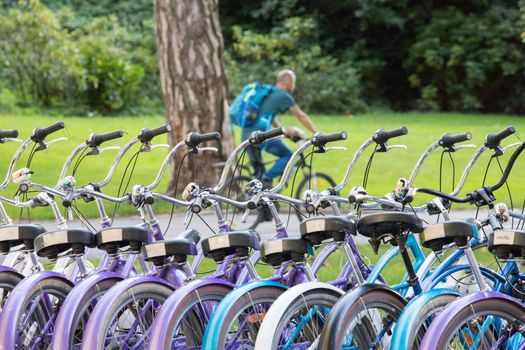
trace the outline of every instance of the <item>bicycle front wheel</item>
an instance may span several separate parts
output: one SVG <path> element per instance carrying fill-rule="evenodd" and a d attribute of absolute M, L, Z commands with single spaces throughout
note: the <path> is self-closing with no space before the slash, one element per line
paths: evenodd
<path fill-rule="evenodd" d="M 421 349 L 430 346 L 435 349 L 495 349 L 514 350 L 521 349 L 525 343 L 525 306 L 517 301 L 503 295 L 497 296 L 484 296 L 487 292 L 480 292 L 457 300 L 442 311 L 433 321 L 421 344 Z M 477 300 L 468 302 L 459 307 L 459 303 L 476 298 L 476 294 L 482 296 Z"/>
<path fill-rule="evenodd" d="M 225 309 L 221 309 L 221 322 L 217 328 L 210 329 L 211 320 L 205 334 L 203 344 L 203 349 L 215 350 L 230 349 L 248 349 L 253 348 L 260 327 L 265 317 L 267 312 L 276 299 L 285 291 L 281 288 L 270 286 L 263 286 L 248 291 Z M 216 317 L 218 312 L 218 307 L 212 317 Z"/>
<path fill-rule="evenodd" d="M 304 348 L 317 348 L 317 343 L 330 310 L 341 296 L 343 292 L 337 288 L 321 282 L 310 282 L 293 287 L 281 295 L 272 306 L 266 315 L 259 331 L 255 348 L 257 350 L 289 349 Z"/>
<path fill-rule="evenodd" d="M 344 295 L 333 307 L 322 333 L 319 344 L 321 349 L 386 349 L 390 348 L 390 335 L 398 317 L 406 305 L 406 301 L 396 292 L 388 287 L 381 285 L 365 284 Z"/>
<path fill-rule="evenodd" d="M 176 306 L 167 314 L 165 307 L 162 308 L 152 328 L 153 342 L 149 348 L 178 349 L 200 349 L 202 345 L 202 340 L 210 317 L 216 307 L 232 289 L 232 287 L 214 284 L 212 285 L 205 285 L 194 289 L 179 300 Z M 182 289 L 173 294 L 167 301 L 165 305 L 170 303 L 171 298 L 177 298 Z"/>
<path fill-rule="evenodd" d="M 83 339 L 85 349 L 102 349 L 147 348 L 150 342 L 150 328 L 157 314 L 163 303 L 173 292 L 171 288 L 165 285 L 158 283 L 147 282 L 134 285 L 128 288 L 112 300 L 108 308 L 105 308 L 106 304 L 100 301 L 89 320 L 87 324 Z M 100 299 L 108 302 L 108 294 Z M 99 319 L 102 310 L 104 317 Z M 104 305 L 103 311 L 100 304 Z"/>

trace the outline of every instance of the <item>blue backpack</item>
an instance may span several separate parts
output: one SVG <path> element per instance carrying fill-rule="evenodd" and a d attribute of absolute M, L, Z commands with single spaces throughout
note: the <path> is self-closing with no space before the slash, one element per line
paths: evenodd
<path fill-rule="evenodd" d="M 245 86 L 230 106 L 230 120 L 232 124 L 242 127 L 247 127 L 255 125 L 262 116 L 259 113 L 261 105 L 264 100 L 273 90 L 275 86 L 268 84 L 260 84 L 258 81 Z"/>

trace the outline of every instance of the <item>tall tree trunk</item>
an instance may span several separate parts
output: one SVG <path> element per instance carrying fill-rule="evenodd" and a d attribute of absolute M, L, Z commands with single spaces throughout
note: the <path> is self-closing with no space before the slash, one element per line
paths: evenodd
<path fill-rule="evenodd" d="M 172 129 L 170 140 L 171 146 L 180 141 L 191 131 L 203 133 L 217 131 L 222 134 L 218 153 L 206 152 L 196 158 L 196 179 L 199 185 L 212 186 L 217 183 L 222 168 L 212 167 L 212 163 L 224 160 L 233 148 L 233 138 L 229 126 L 227 93 L 228 89 L 223 57 L 224 47 L 218 12 L 218 0 L 155 0 L 156 28 L 161 84 L 166 117 Z M 190 162 L 185 161 L 180 176 L 178 184 L 179 189 L 185 186 L 192 178 Z M 169 193 L 175 190 L 175 170 L 180 164 L 180 155 L 172 168 L 172 175 L 168 189 Z"/>

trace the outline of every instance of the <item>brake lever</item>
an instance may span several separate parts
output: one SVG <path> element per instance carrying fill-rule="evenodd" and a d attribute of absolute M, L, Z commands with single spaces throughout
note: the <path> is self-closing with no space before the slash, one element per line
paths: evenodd
<path fill-rule="evenodd" d="M 218 148 L 214 147 L 200 147 L 196 149 L 198 150 L 196 151 L 201 152 L 211 151 L 214 152 L 218 152 Z"/>
<path fill-rule="evenodd" d="M 513 147 L 515 147 L 521 145 L 521 142 L 518 142 L 510 144 L 503 148 L 502 147 L 502 152 L 504 153 L 509 149 Z"/>
<path fill-rule="evenodd" d="M 171 147 L 167 144 L 154 144 L 156 145 L 151 145 L 149 148 L 149 150 L 152 150 L 158 148 L 167 148 Z"/>
<path fill-rule="evenodd" d="M 4 138 L 2 143 L 13 142 L 23 143 L 24 140 L 16 138 Z"/>
<path fill-rule="evenodd" d="M 189 209 L 186 213 L 184 221 L 183 220 L 183 225 L 186 226 L 188 225 L 190 217 L 191 217 L 192 211 L 190 210 Z"/>
<path fill-rule="evenodd" d="M 327 152 L 333 150 L 341 150 L 346 151 L 347 149 L 346 147 L 342 146 L 334 146 L 330 147 L 324 147 L 324 151 Z"/>
<path fill-rule="evenodd" d="M 387 145 L 386 148 L 387 151 L 391 149 L 405 149 L 409 148 L 405 145 Z"/>
<path fill-rule="evenodd" d="M 57 138 L 53 140 L 46 142 L 45 143 L 46 146 L 48 146 L 52 144 L 60 141 L 64 141 L 67 140 L 67 137 L 59 137 L 61 138 Z"/>
<path fill-rule="evenodd" d="M 247 219 L 247 218 L 251 211 L 250 209 L 246 209 L 242 217 L 241 218 L 241 223 L 245 223 Z"/>
<path fill-rule="evenodd" d="M 476 148 L 476 145 L 472 144 L 465 144 L 467 145 L 463 145 L 455 146 L 455 150 L 459 150 L 469 148 Z"/>
<path fill-rule="evenodd" d="M 99 154 L 105 152 L 105 151 L 114 150 L 119 150 L 122 148 L 119 146 L 107 146 L 109 147 L 99 148 Z"/>

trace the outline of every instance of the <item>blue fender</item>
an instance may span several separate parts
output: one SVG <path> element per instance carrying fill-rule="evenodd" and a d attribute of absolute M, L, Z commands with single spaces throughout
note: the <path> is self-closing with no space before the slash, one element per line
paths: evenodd
<path fill-rule="evenodd" d="M 273 287 L 282 289 L 283 291 L 289 288 L 283 284 L 274 281 L 264 280 L 259 280 L 247 283 L 232 291 L 221 301 L 212 314 L 205 332 L 202 345 L 202 350 L 213 350 L 217 349 L 217 340 L 219 336 L 220 327 L 225 322 L 225 317 L 230 309 L 236 302 L 240 298 L 253 290 L 258 288 Z"/>
<path fill-rule="evenodd" d="M 434 273 L 426 279 L 424 281 L 422 288 L 424 291 L 433 289 L 439 283 L 446 277 L 454 273 L 465 270 L 471 270 L 470 265 L 466 264 L 459 265 L 455 265 L 437 273 Z M 493 271 L 485 267 L 480 266 L 480 270 L 482 275 L 494 282 L 494 290 L 499 291 L 504 286 L 506 281 L 504 277 Z"/>
<path fill-rule="evenodd" d="M 408 344 L 409 334 L 406 333 L 412 328 L 412 324 L 416 321 L 417 311 L 421 309 L 425 305 L 430 302 L 435 298 L 442 295 L 454 295 L 459 297 L 461 294 L 453 290 L 445 289 L 433 289 L 435 290 L 428 291 L 418 295 L 411 299 L 398 318 L 396 324 L 391 340 L 391 349 L 407 349 L 413 346 Z"/>
<path fill-rule="evenodd" d="M 25 305 L 26 298 L 33 289 L 36 286 L 46 279 L 58 279 L 63 281 L 73 287 L 73 283 L 66 278 L 61 274 L 50 271 L 41 271 L 24 278 L 13 290 L 5 303 L 0 316 L 0 329 L 2 329 L 2 336 L 0 342 L 0 349 L 11 349 L 15 348 L 17 325 L 17 319 Z"/>
<path fill-rule="evenodd" d="M 126 279 L 117 284 L 106 293 L 99 301 L 95 307 L 88 321 L 84 331 L 82 348 L 83 350 L 90 349 L 97 349 L 97 343 L 99 336 L 101 326 L 109 308 L 113 304 L 115 299 L 132 287 L 146 283 L 157 283 L 168 287 L 173 290 L 174 286 L 165 280 L 155 276 L 138 276 Z"/>
<path fill-rule="evenodd" d="M 210 278 L 197 279 L 176 290 L 164 303 L 156 316 L 151 329 L 151 342 L 149 345 L 149 349 L 160 349 L 165 348 L 165 344 L 171 342 L 171 335 L 166 332 L 166 324 L 169 324 L 172 316 L 183 298 L 200 288 L 207 286 L 225 286 L 233 290 L 234 286 L 232 283 L 223 279 L 210 277 Z M 166 338 L 170 336 L 170 340 Z"/>
<path fill-rule="evenodd" d="M 71 324 L 86 293 L 102 282 L 110 279 L 116 283 L 122 280 L 122 276 L 114 272 L 99 272 L 84 279 L 75 285 L 75 286 L 65 299 L 58 314 L 55 324 L 55 330 L 50 348 L 55 349 L 69 349 L 70 346 L 69 341 L 71 328 Z"/>

